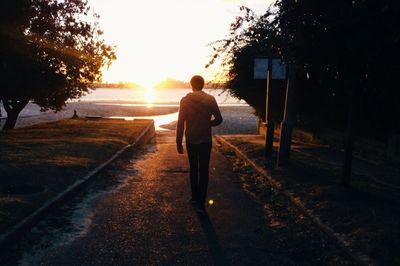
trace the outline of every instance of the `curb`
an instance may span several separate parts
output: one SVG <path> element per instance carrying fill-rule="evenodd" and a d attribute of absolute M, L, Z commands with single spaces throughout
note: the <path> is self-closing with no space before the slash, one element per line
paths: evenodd
<path fill-rule="evenodd" d="M 268 171 L 264 169 L 257 165 L 235 146 L 219 135 L 215 136 L 216 140 L 222 145 L 224 145 L 235 152 L 236 156 L 243 160 L 247 164 L 251 166 L 257 173 L 265 177 L 269 184 L 274 189 L 279 193 L 283 195 L 295 206 L 298 211 L 304 215 L 317 227 L 330 238 L 331 241 L 335 243 L 338 247 L 348 255 L 356 265 L 374 265 L 373 260 L 366 255 L 362 254 L 354 254 L 354 253 L 344 239 L 330 227 L 322 223 L 318 218 L 314 216 L 310 210 L 305 207 L 303 203 L 299 199 L 294 197 L 292 193 L 288 191 L 283 189 L 282 185 L 271 177 L 271 175 L 268 175 Z"/>
<path fill-rule="evenodd" d="M 69 187 L 53 198 L 52 198 L 45 203 L 38 209 L 15 225 L 6 233 L 0 235 L 0 248 L 4 247 L 9 243 L 35 224 L 50 210 L 65 201 L 70 196 L 81 188 L 90 180 L 95 176 L 103 169 L 115 160 L 127 150 L 139 144 L 146 143 L 155 136 L 154 120 L 151 121 L 138 136 L 133 143 L 129 144 L 122 148 L 107 160 L 89 172 L 88 174 L 71 185 Z M 148 134 L 152 134 L 149 137 Z"/>

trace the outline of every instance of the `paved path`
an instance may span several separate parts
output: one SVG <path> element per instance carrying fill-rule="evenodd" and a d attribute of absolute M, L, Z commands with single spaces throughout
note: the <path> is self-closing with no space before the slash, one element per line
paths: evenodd
<path fill-rule="evenodd" d="M 80 235 L 65 243 L 59 243 L 54 247 L 43 247 L 45 253 L 34 260 L 34 265 L 318 265 L 335 265 L 348 264 L 334 247 L 321 240 L 321 235 L 307 225 L 302 218 L 289 222 L 290 213 L 285 213 L 286 225 L 275 222 L 275 230 L 269 228 L 273 213 L 266 214 L 265 208 L 254 201 L 244 192 L 240 178 L 232 170 L 232 163 L 214 147 L 211 158 L 209 191 L 208 198 L 214 201 L 214 205 L 207 205 L 208 217 L 199 217 L 189 202 L 188 163 L 185 155 L 176 154 L 174 133 L 158 132 L 156 147 L 141 159 L 131 161 L 131 165 L 115 172 L 124 176 L 125 183 L 102 196 L 97 202 L 90 217 L 82 217 L 82 221 L 91 220 Z M 287 209 L 285 204 L 281 200 L 278 204 L 283 211 Z M 26 258 L 21 263 L 29 265 L 33 262 Z"/>
<path fill-rule="evenodd" d="M 59 248 L 41 262 L 47 265 L 159 265 L 167 264 L 196 265 L 228 264 L 231 260 L 245 263 L 249 254 L 253 261 L 256 257 L 264 260 L 269 259 L 258 245 L 260 241 L 264 241 L 258 232 L 264 223 L 261 207 L 249 199 L 238 185 L 233 185 L 229 179 L 224 178 L 226 172 L 231 172 L 231 166 L 221 154 L 213 151 L 210 169 L 210 185 L 209 198 L 214 200 L 214 204 L 208 207 L 209 218 L 199 218 L 189 203 L 188 165 L 186 157 L 176 153 L 173 137 L 160 135 L 157 141 L 157 151 L 148 155 L 145 159 L 136 162 L 137 177 L 121 188 L 105 197 L 97 206 L 90 230 L 86 234 L 68 245 Z M 250 252 L 244 256 L 238 250 Z M 229 249 L 229 257 L 224 251 Z M 223 162 L 219 166 L 214 162 Z"/>

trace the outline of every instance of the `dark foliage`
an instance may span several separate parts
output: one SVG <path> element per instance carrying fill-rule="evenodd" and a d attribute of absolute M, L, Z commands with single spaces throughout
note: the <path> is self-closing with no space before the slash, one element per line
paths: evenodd
<path fill-rule="evenodd" d="M 243 99 L 253 107 L 259 117 L 265 117 L 265 100 L 266 82 L 262 80 L 253 80 L 253 64 L 255 56 L 267 56 L 280 57 L 280 38 L 276 23 L 277 22 L 272 19 L 276 14 L 270 10 L 261 17 L 255 15 L 252 10 L 245 7 L 240 7 L 244 14 L 243 16 L 237 17 L 235 22 L 231 24 L 230 31 L 230 37 L 226 39 L 217 41 L 212 44 L 215 52 L 209 64 L 213 64 L 218 58 L 222 59 L 222 63 L 223 69 L 226 73 L 222 73 L 223 79 L 227 78 L 224 85 L 230 92 L 234 96 Z M 280 99 L 273 101 L 272 106 L 274 117 L 278 118 L 282 116 L 282 108 L 279 107 L 283 102 L 282 94 L 284 85 L 282 82 L 277 81 L 274 87 L 273 93 Z M 219 84 L 222 81 L 218 80 Z M 224 74 L 228 77 L 223 76 Z"/>
<path fill-rule="evenodd" d="M 8 118 L 4 130 L 13 128 L 19 113 L 29 100 L 41 106 L 42 110 L 60 110 L 68 99 L 81 97 L 89 88 L 92 83 L 100 81 L 101 77 L 101 68 L 110 64 L 115 57 L 114 48 L 106 44 L 101 37 L 102 33 L 97 22 L 99 16 L 91 12 L 86 0 L 50 0 L 46 1 L 38 0 L 7 0 L 0 3 L 0 70 L 1 88 L 0 97 L 8 114 Z"/>
<path fill-rule="evenodd" d="M 356 95 L 353 102 L 357 133 L 371 137 L 384 138 L 400 130 L 400 124 L 396 117 L 400 112 L 400 106 L 397 102 L 400 97 L 399 85 L 400 71 L 399 63 L 400 57 L 400 30 L 397 26 L 396 20 L 400 10 L 400 3 L 391 0 L 317 1 L 313 0 L 295 1 L 285 1 L 279 0 L 262 16 L 255 16 L 249 9 L 242 7 L 244 14 L 233 22 L 229 38 L 214 43 L 215 51 L 211 64 L 220 56 L 229 76 L 226 85 L 232 92 L 252 105 L 261 117 L 264 112 L 264 89 L 262 84 L 258 84 L 252 78 L 253 58 L 258 55 L 279 56 L 286 62 L 293 62 L 297 67 L 297 80 L 296 84 L 298 121 L 299 125 L 316 131 L 323 127 L 331 127 L 344 130 L 346 124 L 350 94 Z"/>

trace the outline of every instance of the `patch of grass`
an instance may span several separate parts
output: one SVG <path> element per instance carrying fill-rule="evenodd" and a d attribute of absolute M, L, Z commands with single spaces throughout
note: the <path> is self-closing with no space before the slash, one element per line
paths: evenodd
<path fill-rule="evenodd" d="M 0 132 L 0 233 L 4 233 L 8 228 L 32 212 L 47 200 L 56 195 L 110 157 L 121 148 L 132 142 L 150 122 L 145 120 L 131 121 L 108 119 L 69 119 L 12 130 Z M 25 191 L 18 192 L 19 187 L 28 187 L 31 186 L 42 187 L 41 192 L 30 194 Z"/>
<path fill-rule="evenodd" d="M 249 142 L 244 141 L 239 138 L 230 138 L 229 141 L 231 143 L 241 150 L 244 153 L 251 159 L 255 161 L 257 164 L 266 166 L 268 163 L 266 161 L 264 156 L 265 152 L 265 148 L 263 145 L 255 143 Z"/>
<path fill-rule="evenodd" d="M 264 148 L 262 144 L 252 142 L 238 137 L 227 139 L 260 166 L 267 166 L 268 171 L 274 179 L 282 183 L 284 188 L 291 191 L 295 196 L 300 198 L 307 208 L 322 221 L 332 227 L 337 233 L 345 235 L 354 250 L 364 252 L 382 265 L 396 265 L 399 260 L 400 242 L 399 234 L 400 230 L 400 209 L 398 204 L 400 201 L 399 194 L 389 187 L 379 186 L 364 176 L 353 173 L 351 187 L 344 187 L 339 185 L 341 176 L 341 164 L 333 156 L 329 157 L 322 153 L 327 151 L 304 152 L 292 151 L 291 155 L 290 164 L 280 169 L 271 168 L 261 152 Z M 272 160 L 276 162 L 276 153 Z M 382 173 L 386 169 L 379 169 Z"/>

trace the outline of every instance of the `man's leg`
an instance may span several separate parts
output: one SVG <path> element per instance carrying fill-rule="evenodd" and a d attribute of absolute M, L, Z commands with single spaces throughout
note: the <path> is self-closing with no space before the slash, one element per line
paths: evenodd
<path fill-rule="evenodd" d="M 197 145 L 186 142 L 186 145 L 189 162 L 190 168 L 190 180 L 192 197 L 191 200 L 198 200 L 198 191 L 199 167 L 199 156 L 198 149 Z"/>
<path fill-rule="evenodd" d="M 200 174 L 199 187 L 198 194 L 199 192 L 199 208 L 203 209 L 205 208 L 205 204 L 207 191 L 208 183 L 209 167 L 210 155 L 212 146 L 212 142 L 208 143 L 200 144 L 199 153 L 199 170 Z"/>

